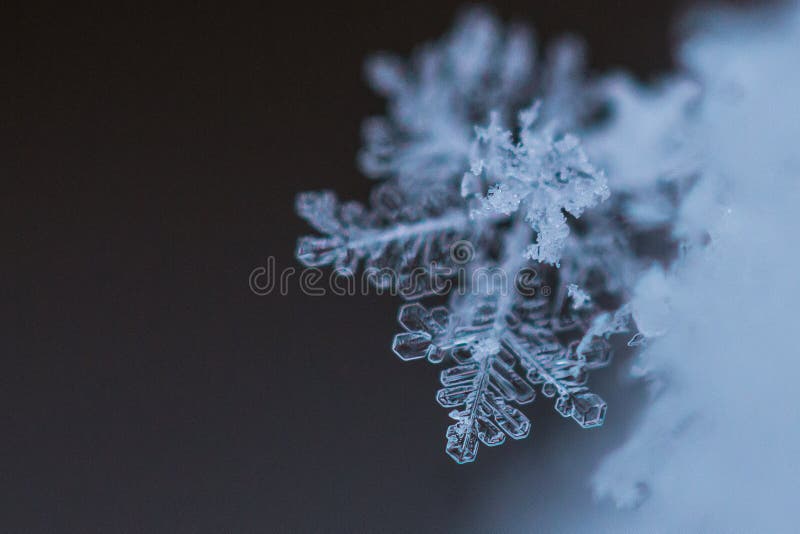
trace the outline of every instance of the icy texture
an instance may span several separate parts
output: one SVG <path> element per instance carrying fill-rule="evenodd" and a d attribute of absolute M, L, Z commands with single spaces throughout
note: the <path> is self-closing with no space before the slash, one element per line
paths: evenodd
<path fill-rule="evenodd" d="M 329 265 L 341 273 L 355 273 L 359 266 L 395 275 L 370 279 L 379 286 L 400 285 L 405 298 L 420 298 L 436 289 L 414 277 L 446 266 L 458 285 L 450 294 L 447 306 L 429 306 L 416 302 L 401 307 L 399 320 L 404 330 L 394 338 L 392 349 L 403 361 L 424 360 L 443 366 L 437 400 L 455 420 L 446 433 L 446 453 L 459 464 L 475 460 L 480 442 L 490 446 L 529 435 L 531 424 L 520 408 L 533 401 L 536 391 L 554 399 L 556 411 L 586 428 L 602 426 L 607 404 L 585 386 L 589 372 L 610 362 L 610 336 L 637 334 L 628 301 L 639 277 L 665 252 L 641 252 L 635 245 L 643 232 L 661 232 L 668 249 L 681 198 L 690 187 L 695 166 L 682 148 L 673 149 L 670 125 L 683 123 L 690 93 L 663 89 L 669 103 L 651 127 L 627 133 L 640 100 L 651 102 L 633 84 L 586 80 L 582 74 L 583 48 L 574 37 L 555 42 L 539 69 L 531 32 L 519 26 L 506 30 L 486 10 L 465 11 L 442 41 L 419 48 L 409 63 L 385 54 L 371 61 L 367 69 L 370 82 L 388 101 L 387 116 L 366 121 L 360 165 L 368 176 L 381 179 L 368 206 L 336 200 L 332 192 L 300 194 L 296 210 L 319 234 L 299 239 L 297 258 L 308 267 Z M 646 157 L 626 160 L 626 135 L 638 135 L 648 132 Z M 598 123 L 591 112 L 612 101 L 609 120 Z M 589 154 L 626 174 L 608 176 L 590 159 Z"/>

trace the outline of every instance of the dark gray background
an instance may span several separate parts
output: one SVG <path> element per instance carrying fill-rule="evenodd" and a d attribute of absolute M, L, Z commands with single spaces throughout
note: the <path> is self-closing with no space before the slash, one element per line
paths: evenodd
<path fill-rule="evenodd" d="M 279 268 L 294 266 L 294 241 L 308 229 L 293 215 L 293 196 L 302 189 L 335 188 L 342 197 L 364 199 L 371 183 L 354 168 L 361 119 L 384 109 L 362 82 L 361 65 L 368 52 L 386 49 L 404 53 L 447 30 L 459 3 L 426 1 L 342 5 L 296 2 L 238 10 L 216 2 L 185 2 L 158 9 L 109 7 L 105 2 L 79 9 L 13 6 L 0 17 L 1 82 L 2 283 L 0 402 L 0 532 L 198 532 L 484 530 L 497 518 L 513 523 L 520 507 L 543 506 L 565 510 L 590 497 L 582 480 L 598 456 L 558 457 L 566 442 L 576 451 L 607 451 L 622 437 L 641 389 L 618 386 L 619 366 L 595 377 L 594 385 L 611 404 L 606 430 L 583 431 L 558 417 L 546 401 L 527 411 L 535 421 L 531 439 L 481 451 L 475 465 L 457 467 L 443 452 L 447 414 L 434 402 L 438 370 L 423 363 L 402 364 L 389 350 L 398 300 L 387 297 L 306 297 L 293 286 L 290 296 L 254 296 L 248 289 L 248 273 L 274 255 Z M 587 39 L 594 70 L 622 65 L 645 77 L 670 67 L 669 32 L 677 2 L 504 1 L 496 6 L 501 16 L 531 22 L 544 42 L 567 30 Z"/>

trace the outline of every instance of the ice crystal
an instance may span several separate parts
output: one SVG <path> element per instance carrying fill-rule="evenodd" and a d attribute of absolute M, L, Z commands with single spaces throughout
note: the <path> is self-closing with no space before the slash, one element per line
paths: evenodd
<path fill-rule="evenodd" d="M 474 145 L 470 172 L 464 176 L 463 193 L 479 190 L 481 181 L 491 184 L 487 195 L 481 199 L 481 211 L 509 215 L 523 207 L 525 218 L 537 233 L 536 242 L 527 246 L 526 255 L 532 259 L 551 264 L 557 263 L 569 232 L 565 212 L 579 218 L 584 210 L 606 199 L 609 194 L 604 175 L 589 162 L 577 137 L 569 133 L 560 133 L 554 122 L 536 128 L 540 105 L 538 101 L 530 108 L 519 113 L 519 141 L 515 143 L 510 132 L 499 126 L 498 116 L 494 113 L 488 128 L 478 128 Z"/>
<path fill-rule="evenodd" d="M 380 287 L 402 287 L 401 296 L 412 299 L 442 291 L 431 275 L 455 276 L 447 305 L 427 307 L 419 301 L 403 305 L 398 318 L 404 330 L 395 337 L 391 348 L 402 361 L 426 359 L 443 367 L 437 399 L 455 421 L 446 431 L 446 453 L 459 464 L 475 460 L 480 442 L 490 447 L 529 435 L 532 424 L 519 408 L 533 401 L 537 391 L 555 400 L 555 411 L 587 428 L 602 426 L 607 404 L 585 386 L 590 371 L 608 364 L 611 354 L 610 335 L 637 330 L 626 302 L 636 279 L 654 260 L 634 247 L 639 232 L 671 224 L 676 212 L 674 197 L 664 193 L 667 208 L 656 218 L 638 209 L 655 198 L 653 191 L 672 191 L 661 183 L 689 183 L 687 171 L 665 156 L 657 165 L 637 160 L 628 165 L 619 146 L 636 91 L 624 85 L 586 80 L 582 73 L 582 47 L 575 38 L 562 39 L 549 48 L 545 61 L 538 61 L 532 33 L 519 25 L 504 31 L 500 22 L 484 9 L 466 11 L 445 39 L 417 50 L 409 62 L 385 54 L 369 62 L 367 70 L 371 85 L 388 100 L 387 116 L 366 121 L 360 167 L 369 177 L 382 179 L 368 205 L 338 201 L 332 192 L 304 193 L 298 197 L 297 210 L 321 235 L 300 238 L 296 257 L 307 266 L 329 265 L 341 273 L 353 274 L 360 267 L 389 274 L 372 279 Z M 677 95 L 650 137 L 661 141 L 663 127 L 683 110 L 684 97 Z M 607 102 L 617 102 L 608 121 L 598 124 L 589 111 Z M 624 179 L 608 176 L 592 159 L 623 169 Z"/>

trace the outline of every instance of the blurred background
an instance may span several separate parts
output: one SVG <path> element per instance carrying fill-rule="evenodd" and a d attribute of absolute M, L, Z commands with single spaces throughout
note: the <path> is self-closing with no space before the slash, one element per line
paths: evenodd
<path fill-rule="evenodd" d="M 333 187 L 342 198 L 365 199 L 371 183 L 355 170 L 361 120 L 384 109 L 363 83 L 362 62 L 369 53 L 386 49 L 407 55 L 415 46 L 447 31 L 460 2 L 407 2 L 315 6 L 299 2 L 235 9 L 221 2 L 197 1 L 157 8 L 9 6 L 0 19 L 0 93 L 3 262 L 0 388 L 0 532 L 228 532 L 341 531 L 345 532 L 486 531 L 541 515 L 554 516 L 592 501 L 585 481 L 600 456 L 620 442 L 635 415 L 641 387 L 620 382 L 626 359 L 594 375 L 592 385 L 610 404 L 603 430 L 582 431 L 542 401 L 527 410 L 534 422 L 531 438 L 494 449 L 482 448 L 476 464 L 458 467 L 443 453 L 447 413 L 434 401 L 438 370 L 421 362 L 403 364 L 389 350 L 399 300 L 388 297 L 304 297 L 294 280 L 287 295 L 255 296 L 247 286 L 250 272 L 275 256 L 277 269 L 295 267 L 294 243 L 308 229 L 293 213 L 293 198 L 298 191 Z M 671 27 L 687 2 L 543 0 L 495 3 L 500 17 L 534 25 L 541 44 L 569 31 L 587 40 L 592 70 L 622 67 L 647 80 L 670 68 Z M 523 532 L 535 526 L 517 522 Z"/>

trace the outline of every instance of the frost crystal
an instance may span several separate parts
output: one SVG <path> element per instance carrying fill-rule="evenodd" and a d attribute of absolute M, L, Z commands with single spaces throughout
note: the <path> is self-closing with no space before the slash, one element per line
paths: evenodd
<path fill-rule="evenodd" d="M 526 254 L 529 258 L 551 264 L 557 263 L 569 232 L 565 212 L 577 218 L 587 209 L 606 199 L 609 193 L 603 173 L 594 168 L 581 148 L 577 137 L 568 133 L 559 133 L 556 124 L 552 122 L 541 127 L 536 126 L 540 106 L 538 102 L 534 106 L 519 113 L 520 130 L 518 143 L 512 141 L 512 134 L 499 126 L 498 116 L 494 113 L 488 128 L 477 130 L 470 172 L 465 176 L 461 191 L 468 194 L 479 181 L 491 184 L 487 195 L 481 199 L 481 208 L 483 212 L 509 214 L 523 208 L 525 218 L 537 233 L 536 242 L 527 247 Z"/>
<path fill-rule="evenodd" d="M 655 260 L 633 247 L 639 232 L 670 224 L 677 210 L 673 195 L 662 202 L 669 206 L 655 223 L 652 216 L 619 217 L 626 210 L 635 214 L 638 203 L 650 202 L 665 175 L 674 183 L 686 183 L 684 170 L 661 158 L 657 170 L 646 159 L 627 164 L 618 151 L 630 149 L 609 141 L 625 135 L 617 130 L 627 125 L 628 93 L 613 84 L 586 81 L 582 74 L 582 48 L 576 39 L 562 39 L 538 62 L 531 32 L 520 26 L 504 31 L 497 19 L 482 9 L 466 11 L 443 41 L 420 48 L 408 62 L 385 54 L 368 62 L 369 83 L 388 100 L 387 116 L 366 121 L 360 164 L 366 175 L 384 180 L 375 188 L 369 205 L 338 201 L 332 192 L 300 194 L 296 209 L 321 235 L 300 238 L 296 257 L 307 266 L 329 265 L 341 273 L 352 274 L 360 267 L 382 274 L 370 280 L 379 287 L 400 288 L 405 299 L 443 292 L 436 275 L 454 278 L 447 305 L 428 307 L 416 301 L 400 307 L 399 321 L 403 329 L 393 340 L 392 349 L 402 361 L 426 359 L 443 367 L 437 399 L 455 421 L 446 431 L 446 453 L 459 464 L 475 460 L 480 442 L 490 447 L 529 435 L 532 424 L 519 408 L 533 401 L 537 390 L 554 401 L 556 412 L 586 428 L 601 426 L 607 404 L 585 386 L 589 371 L 607 365 L 611 356 L 610 335 L 636 332 L 626 301 L 637 277 Z M 641 176 L 618 181 L 621 197 L 614 200 L 614 178 L 595 166 L 587 154 Z M 590 111 L 609 101 L 619 101 L 621 115 L 599 124 Z"/>
<path fill-rule="evenodd" d="M 585 307 L 589 305 L 591 301 L 590 295 L 583 290 L 576 284 L 569 284 L 567 287 L 568 295 L 572 300 L 572 307 L 575 309 L 579 309 Z"/>

